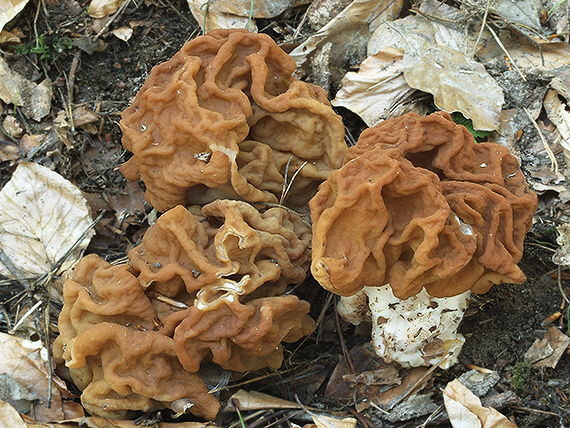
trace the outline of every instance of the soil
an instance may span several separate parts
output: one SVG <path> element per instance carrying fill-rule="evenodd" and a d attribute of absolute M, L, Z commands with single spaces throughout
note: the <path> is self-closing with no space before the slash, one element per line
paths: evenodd
<path fill-rule="evenodd" d="M 67 97 L 66 84 L 74 59 L 79 61 L 74 77 L 73 104 L 86 106 L 102 118 L 93 128 L 70 131 L 54 146 L 38 152 L 30 160 L 46 164 L 74 182 L 87 194 L 94 207 L 105 198 L 130 192 L 116 167 L 124 162 L 129 155 L 120 146 L 121 133 L 118 124 L 121 111 L 127 107 L 153 66 L 171 57 L 186 41 L 199 34 L 200 30 L 189 11 L 185 1 L 132 1 L 111 25 L 111 29 L 127 26 L 134 29 L 132 37 L 126 42 L 107 32 L 100 37 L 99 51 L 89 53 L 77 47 L 88 33 L 93 39 L 93 20 L 85 14 L 88 0 L 32 2 L 10 27 L 17 27 L 25 34 L 24 43 L 33 46 L 36 42 L 36 34 L 44 34 L 50 56 L 42 60 L 37 53 L 22 54 L 16 47 L 4 47 L 3 56 L 12 67 L 28 78 L 38 82 L 48 76 L 54 82 L 55 92 L 52 114 L 41 123 L 29 121 L 18 115 L 30 135 L 44 133 L 59 111 L 65 109 Z M 442 404 L 441 389 L 450 381 L 468 370 L 466 363 L 497 371 L 501 378 L 493 390 L 498 393 L 513 392 L 516 398 L 499 404 L 498 409 L 521 427 L 567 426 L 570 422 L 570 357 L 564 355 L 556 367 L 539 369 L 525 365 L 524 355 L 535 341 L 542 338 L 548 326 L 542 324 L 546 318 L 560 310 L 564 314 L 552 324 L 567 332 L 566 309 L 561 310 L 562 293 L 568 279 L 564 269 L 561 273 L 551 260 L 556 245 L 553 220 L 548 209 L 537 213 L 537 223 L 529 233 L 521 266 L 528 279 L 525 284 L 496 286 L 485 295 L 475 296 L 460 330 L 467 339 L 460 357 L 460 363 L 447 371 L 437 370 L 424 391 L 431 391 L 437 405 Z M 342 353 L 333 308 L 329 305 L 318 335 L 300 344 L 287 366 L 294 373 L 251 384 L 249 388 L 292 400 L 296 395 L 303 404 L 349 416 L 358 414 L 353 407 L 325 394 L 326 385 Z M 124 255 L 147 227 L 150 208 L 146 206 L 130 215 L 127 221 L 119 219 L 111 212 L 104 217 L 103 225 L 98 226 L 99 238 L 93 240 L 87 252 L 95 252 L 109 259 L 116 259 Z M 258 21 L 258 27 L 280 41 L 296 27 L 304 9 L 297 8 L 276 20 Z M 427 416 L 402 422 L 387 422 L 371 407 L 359 414 L 359 427 L 369 420 L 371 426 L 419 426 L 426 420 Z M 297 292 L 312 303 L 312 314 L 317 318 L 328 297 L 315 282 L 307 281 Z M 367 341 L 364 335 L 358 334 L 362 331 L 339 320 L 347 348 L 352 349 Z M 13 296 L 19 295 L 18 284 L 0 286 L 0 298 L 8 312 L 15 310 Z M 347 126 L 356 140 L 363 127 L 361 122 L 345 111 Z M 0 177 L 3 185 L 10 177 L 18 161 L 7 161 L 0 164 Z M 222 426 L 228 426 L 237 419 L 234 413 L 222 416 Z M 56 47 L 69 40 L 75 43 L 58 52 Z M 446 417 L 439 417 L 432 424 L 448 425 Z M 6 107 L 2 117 L 11 111 Z"/>

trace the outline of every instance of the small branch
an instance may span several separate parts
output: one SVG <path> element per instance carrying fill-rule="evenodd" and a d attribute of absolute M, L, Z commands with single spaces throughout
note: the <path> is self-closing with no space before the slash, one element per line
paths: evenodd
<path fill-rule="evenodd" d="M 487 24 L 486 25 L 487 29 L 489 30 L 495 39 L 495 40 L 500 47 L 509 59 L 509 60 L 515 69 L 519 74 L 521 76 L 522 80 L 526 82 L 527 80 L 520 69 L 518 67 L 516 63 L 505 47 L 500 40 L 498 36 L 492 28 Z"/>
<path fill-rule="evenodd" d="M 554 154 L 548 144 L 544 136 L 537 123 L 530 113 L 526 107 L 523 107 L 523 109 L 536 130 L 547 153 L 551 161 L 551 171 L 558 176 L 559 174 L 559 169 L 557 161 Z"/>

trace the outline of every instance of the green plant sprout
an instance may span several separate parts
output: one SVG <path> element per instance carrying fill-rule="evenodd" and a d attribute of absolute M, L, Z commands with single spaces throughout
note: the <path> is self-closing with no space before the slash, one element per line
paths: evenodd
<path fill-rule="evenodd" d="M 30 53 L 34 53 L 39 55 L 41 60 L 50 60 L 54 61 L 67 50 L 72 49 L 73 45 L 70 39 L 66 37 L 56 37 L 51 43 L 47 41 L 45 35 L 43 34 L 37 38 L 35 46 L 32 44 L 23 44 L 17 48 L 16 52 L 26 55 Z M 53 50 L 54 55 L 51 54 Z"/>
<path fill-rule="evenodd" d="M 527 384 L 530 373 L 532 366 L 529 362 L 523 361 L 515 364 L 515 366 L 509 367 L 506 369 L 512 373 L 511 379 L 511 383 L 514 393 L 522 392 Z"/>
<path fill-rule="evenodd" d="M 476 142 L 479 142 L 488 136 L 493 132 L 491 131 L 486 131 L 478 130 L 474 129 L 472 120 L 465 117 L 462 113 L 458 112 L 453 112 L 451 115 L 454 122 L 460 125 L 465 126 L 475 139 Z"/>

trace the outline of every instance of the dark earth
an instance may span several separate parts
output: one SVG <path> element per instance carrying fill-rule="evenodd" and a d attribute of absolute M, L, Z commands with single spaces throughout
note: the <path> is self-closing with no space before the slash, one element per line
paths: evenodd
<path fill-rule="evenodd" d="M 86 106 L 101 117 L 94 130 L 81 128 L 68 132 L 68 144 L 58 141 L 34 154 L 30 160 L 50 166 L 87 193 L 96 211 L 102 207 L 109 210 L 97 228 L 98 234 L 86 252 L 97 252 L 110 261 L 124 256 L 148 226 L 149 206 L 132 212 L 120 220 L 104 202 L 109 196 L 129 195 L 132 190 L 116 169 L 129 157 L 120 144 L 121 134 L 118 124 L 121 111 L 127 107 L 153 66 L 170 58 L 185 42 L 201 33 L 184 0 L 133 0 L 109 27 L 113 29 L 130 25 L 135 29 L 131 39 L 126 42 L 106 32 L 90 47 L 85 45 L 86 36 L 94 37 L 93 20 L 86 14 L 87 0 L 32 0 L 21 15 L 8 28 L 18 27 L 25 35 L 22 46 L 3 46 L 2 55 L 14 69 L 33 81 L 40 82 L 48 75 L 55 87 L 52 115 L 39 124 L 16 115 L 25 125 L 27 134 L 42 134 L 50 127 L 57 111 L 64 109 L 68 98 L 66 79 L 74 78 L 73 104 Z M 468 371 L 464 363 L 498 371 L 500 378 L 493 393 L 513 392 L 515 397 L 497 404 L 498 410 L 522 427 L 562 427 L 570 425 L 570 356 L 564 355 L 555 368 L 535 368 L 525 362 L 524 355 L 535 341 L 542 338 L 547 327 L 542 321 L 559 310 L 563 315 L 552 323 L 567 333 L 567 304 L 561 309 L 564 299 L 561 291 L 568 285 L 570 273 L 559 269 L 551 260 L 557 245 L 554 213 L 562 210 L 554 195 L 541 195 L 535 225 L 528 234 L 524 257 L 520 264 L 529 281 L 519 285 L 501 284 L 484 295 L 475 296 L 460 331 L 467 337 L 458 365 L 447 371 L 436 370 L 421 392 L 433 392 L 432 399 L 438 406 L 443 403 L 441 391 L 449 381 Z M 295 401 L 295 395 L 304 405 L 326 410 L 337 415 L 358 416 L 358 426 L 422 426 L 429 415 L 410 420 L 391 423 L 381 419 L 381 413 L 372 408 L 357 411 L 353 404 L 325 394 L 326 386 L 343 350 L 336 326 L 341 325 L 346 348 L 351 349 L 367 341 L 365 335 L 354 334 L 363 331 L 334 318 L 334 306 L 330 303 L 317 333 L 303 343 L 287 347 L 293 353 L 280 374 L 249 384 L 247 388 Z M 258 28 L 281 43 L 295 30 L 307 6 L 293 9 L 272 20 L 257 20 Z M 13 316 L 17 300 L 21 305 L 42 296 L 45 290 L 24 294 L 19 284 L 0 285 L 0 297 L 5 313 Z M 312 280 L 308 280 L 297 289 L 298 294 L 311 302 L 313 317 L 318 318 L 327 300 L 327 294 Z M 353 138 L 357 139 L 364 126 L 358 118 L 346 111 L 340 111 Z M 15 168 L 17 161 L 5 161 L 0 164 L 0 178 L 3 186 Z M 258 424 L 250 422 L 248 426 L 269 426 L 282 411 L 272 410 L 265 413 Z M 229 426 L 238 420 L 235 413 L 226 413 L 219 422 L 223 426 Z M 36 34 L 43 35 L 43 51 L 33 53 L 30 48 L 38 46 Z M 444 414 L 427 425 L 450 425 Z M 284 48 L 289 49 L 301 40 L 287 39 Z M 230 389 L 221 394 L 222 401 L 234 390 Z M 1 136 L 1 144 L 9 144 L 9 137 Z M 261 373 L 249 373 L 245 379 L 253 379 Z M 75 73 L 70 73 L 75 59 L 77 67 Z M 230 385 L 244 379 L 231 379 Z M 5 106 L 1 119 L 9 112 Z M 313 30 L 307 27 L 304 36 Z"/>

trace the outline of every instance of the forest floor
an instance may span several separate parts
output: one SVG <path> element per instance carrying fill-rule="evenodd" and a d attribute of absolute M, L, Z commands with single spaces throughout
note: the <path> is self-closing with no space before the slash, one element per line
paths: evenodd
<path fill-rule="evenodd" d="M 54 86 L 51 113 L 40 121 L 27 119 L 11 105 L 3 104 L 0 109 L 1 119 L 14 115 L 25 131 L 18 135 L 0 134 L 0 185 L 7 183 L 21 161 L 33 161 L 49 167 L 77 185 L 87 197 L 94 217 L 105 211 L 86 253 L 98 253 L 109 260 L 120 259 L 136 244 L 148 226 L 151 207 L 144 202 L 139 186 L 127 183 L 118 170 L 128 155 L 121 145 L 120 114 L 130 104 L 153 66 L 169 59 L 187 41 L 202 33 L 184 0 L 130 1 L 106 28 L 85 13 L 88 3 L 84 0 L 41 1 L 31 1 L 9 28 L 21 34 L 21 44 L 3 44 L 2 55 L 12 69 L 36 84 L 48 77 Z M 486 396 L 490 404 L 521 427 L 570 426 L 570 356 L 565 352 L 554 367 L 534 367 L 524 356 L 536 340 L 543 338 L 550 325 L 567 334 L 568 316 L 563 293 L 570 279 L 570 272 L 554 264 L 551 259 L 558 246 L 556 228 L 566 209 L 557 192 L 548 189 L 541 194 L 535 223 L 527 237 L 524 256 L 519 265 L 528 277 L 526 283 L 497 285 L 484 295 L 474 296 L 460 330 L 466 339 L 458 364 L 448 370 L 436 369 L 419 389 L 420 395 L 427 396 L 434 406 L 414 417 L 409 416 L 388 420 L 383 413 L 373 407 L 355 403 L 363 393 L 371 400 L 383 392 L 380 387 L 366 386 L 366 391 L 333 375 L 345 348 L 364 370 L 372 370 L 374 358 L 366 347 L 366 326 L 357 328 L 334 317 L 334 300 L 310 278 L 298 290 L 298 294 L 312 303 L 312 314 L 316 319 L 324 308 L 325 315 L 316 333 L 301 344 L 292 356 L 278 373 L 247 385 L 248 389 L 295 401 L 295 397 L 305 406 L 357 419 L 359 426 L 424 426 L 431 414 L 433 419 L 426 425 L 448 425 L 449 421 L 442 411 L 442 389 L 451 381 L 477 366 L 495 372 L 498 376 Z M 307 5 L 290 9 L 275 19 L 259 19 L 256 26 L 290 50 L 310 32 L 305 26 L 298 39 L 286 38 L 300 25 Z M 27 293 L 14 281 L 0 286 L 0 302 L 4 306 L 3 331 L 7 331 L 17 312 L 31 307 L 42 292 Z M 353 139 L 366 127 L 357 115 L 338 107 Z M 285 410 L 270 409 L 256 416 L 261 422 L 247 422 L 245 426 L 268 426 L 279 417 L 288 414 Z M 82 107 L 95 115 L 84 124 L 65 122 L 65 112 Z M 223 413 L 218 423 L 222 426 L 238 426 L 236 413 Z M 532 75 L 527 85 L 545 88 L 545 76 Z M 133 29 L 126 41 L 108 31 L 120 28 Z M 340 84 L 333 76 L 329 91 L 332 100 Z M 525 100 L 512 97 L 510 108 L 523 108 Z M 533 149 L 531 130 L 520 151 Z M 61 303 L 55 302 L 51 315 L 53 327 Z M 223 401 L 235 390 L 229 389 L 220 396 Z M 249 373 L 245 379 L 256 379 L 261 373 Z M 236 384 L 245 380 L 236 378 L 230 381 Z M 560 317 L 550 317 L 560 311 Z"/>

